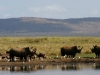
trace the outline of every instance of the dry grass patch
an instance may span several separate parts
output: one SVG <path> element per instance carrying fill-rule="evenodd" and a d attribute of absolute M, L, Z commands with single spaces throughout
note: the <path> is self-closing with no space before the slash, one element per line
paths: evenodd
<path fill-rule="evenodd" d="M 24 47 L 28 46 L 29 47 L 33 47 L 37 48 L 37 52 L 42 52 L 49 56 L 61 55 L 60 54 L 60 48 L 63 46 L 67 46 L 65 45 L 69 46 L 73 46 L 76 45 L 82 47 L 83 47 L 82 52 L 83 53 L 91 53 L 90 47 L 91 49 L 93 46 L 94 45 L 100 45 L 100 37 L 0 37 L 0 53 L 5 53 L 5 52 L 13 47 Z"/>

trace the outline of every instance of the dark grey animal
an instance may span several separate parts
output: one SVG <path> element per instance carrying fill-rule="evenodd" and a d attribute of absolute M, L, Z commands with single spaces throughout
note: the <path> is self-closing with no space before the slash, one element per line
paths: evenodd
<path fill-rule="evenodd" d="M 92 53 L 95 53 L 96 54 L 96 58 L 99 58 L 100 56 L 100 46 L 94 45 L 96 46 L 93 46 L 92 50 L 91 48 Z"/>
<path fill-rule="evenodd" d="M 38 53 L 40 54 L 36 54 L 39 59 L 42 57 L 44 59 L 46 59 L 46 55 L 43 53 Z"/>
<path fill-rule="evenodd" d="M 31 54 L 32 53 L 30 49 L 28 48 L 30 47 L 27 47 L 23 48 L 13 48 L 8 51 L 10 57 L 10 61 L 14 61 L 14 56 L 19 57 L 20 57 L 20 61 L 21 60 L 24 58 L 25 61 L 27 61 L 27 56 Z"/>
<path fill-rule="evenodd" d="M 78 48 L 77 46 L 71 46 L 73 47 L 66 46 L 64 47 L 62 47 L 61 50 L 61 56 L 65 56 L 66 55 L 68 57 L 73 57 L 74 58 L 76 54 L 76 53 L 80 53 L 83 47 L 79 49 Z"/>

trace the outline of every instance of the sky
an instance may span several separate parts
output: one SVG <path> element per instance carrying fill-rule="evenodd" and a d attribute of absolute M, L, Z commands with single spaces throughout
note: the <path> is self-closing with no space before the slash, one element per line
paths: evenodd
<path fill-rule="evenodd" d="M 0 0 L 0 19 L 12 18 L 27 17 L 32 17 L 45 18 L 60 19 L 78 18 L 94 17 L 100 17 L 100 0 Z"/>

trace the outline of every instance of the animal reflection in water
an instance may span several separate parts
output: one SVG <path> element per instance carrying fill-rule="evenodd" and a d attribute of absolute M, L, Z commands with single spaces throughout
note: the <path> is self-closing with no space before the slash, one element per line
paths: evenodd
<path fill-rule="evenodd" d="M 70 69 L 68 70 L 74 69 L 78 69 L 78 67 L 77 66 L 73 64 L 72 66 L 68 64 L 69 65 L 34 65 L 20 66 L 7 66 L 3 67 L 5 66 L 0 67 L 1 72 L 2 71 L 7 70 L 13 72 L 23 72 L 23 71 L 27 72 L 40 70 L 49 69 L 55 69 L 53 68 L 58 69 L 58 68 L 64 70 Z"/>
<path fill-rule="evenodd" d="M 64 71 L 71 70 L 79 70 L 85 67 L 87 67 L 87 65 L 88 65 L 89 69 L 90 67 L 96 69 L 100 69 L 100 64 L 96 63 L 95 64 L 93 63 L 94 64 L 89 64 L 90 65 L 87 64 L 79 64 L 73 63 L 69 63 L 67 64 L 62 64 L 56 65 L 58 64 L 54 65 L 28 65 L 24 66 L 26 65 L 20 66 L 0 66 L 0 71 L 5 71 L 18 72 L 23 72 L 23 71 L 27 72 L 40 70 L 53 69 L 60 69 Z"/>
<path fill-rule="evenodd" d="M 47 67 L 44 65 L 29 65 L 27 66 L 12 66 L 4 67 L 0 67 L 0 70 L 4 70 L 2 71 L 6 70 L 14 72 L 14 71 L 19 72 L 26 71 L 26 72 L 39 70 L 45 69 Z"/>
<path fill-rule="evenodd" d="M 80 69 L 80 65 L 77 65 L 73 63 L 71 64 L 66 64 L 62 65 L 61 69 L 64 70 L 76 70 Z"/>
<path fill-rule="evenodd" d="M 95 69 L 96 69 L 100 70 L 100 63 L 95 63 Z"/>

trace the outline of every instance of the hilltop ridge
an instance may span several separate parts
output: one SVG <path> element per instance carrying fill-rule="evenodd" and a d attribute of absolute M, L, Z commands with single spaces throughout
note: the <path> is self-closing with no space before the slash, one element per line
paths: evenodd
<path fill-rule="evenodd" d="M 79 18 L 63 19 L 53 19 L 45 18 L 29 17 L 22 17 L 20 18 L 12 18 L 4 19 L 0 19 L 0 36 L 99 36 L 100 34 L 100 18 L 98 17 L 83 18 Z"/>

